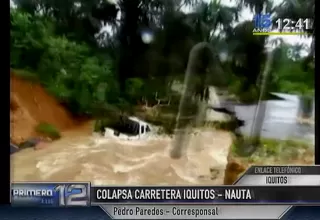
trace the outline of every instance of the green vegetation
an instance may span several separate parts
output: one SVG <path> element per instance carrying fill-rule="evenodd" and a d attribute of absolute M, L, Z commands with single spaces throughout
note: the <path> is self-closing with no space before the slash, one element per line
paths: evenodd
<path fill-rule="evenodd" d="M 15 73 L 26 78 L 39 81 L 44 87 L 75 114 L 103 118 L 114 114 L 133 112 L 136 105 L 153 106 L 161 99 L 169 100 L 174 94 L 171 87 L 174 82 L 182 81 L 188 61 L 189 52 L 194 45 L 203 41 L 208 42 L 214 49 L 214 59 L 210 64 L 210 68 L 206 68 L 207 55 L 200 59 L 199 69 L 194 80 L 195 88 L 192 94 L 199 94 L 209 85 L 215 85 L 217 78 L 224 76 L 228 83 L 228 90 L 243 102 L 256 101 L 260 93 L 261 76 L 266 60 L 265 49 L 268 37 L 251 35 L 253 27 L 251 21 L 244 21 L 233 27 L 232 23 L 238 21 L 238 14 L 243 7 L 249 6 L 254 13 L 261 13 L 264 5 L 272 6 L 267 0 L 257 2 L 244 0 L 232 7 L 226 6 L 217 0 L 203 2 L 193 0 L 179 1 L 182 5 L 177 5 L 177 1 L 165 0 L 121 0 L 114 4 L 107 1 L 82 0 L 78 1 L 55 1 L 41 0 L 37 1 L 15 0 L 10 12 L 11 28 L 10 54 L 11 66 Z M 312 93 L 314 76 L 313 71 L 313 60 L 311 54 L 306 59 L 298 56 L 302 48 L 298 45 L 293 46 L 280 42 L 274 51 L 274 57 L 268 80 L 268 91 L 303 94 L 307 95 Z M 277 16 L 292 18 L 313 17 L 314 0 L 296 1 L 300 4 L 291 4 L 289 0 L 285 0 L 285 4 L 273 8 Z M 148 116 L 151 122 L 163 125 L 162 119 Z M 181 11 L 182 6 L 191 6 L 194 10 L 188 13 Z M 112 33 L 102 31 L 106 25 L 114 31 Z M 218 60 L 220 54 L 227 54 L 227 60 Z M 171 130 L 171 120 L 166 130 Z M 121 10 L 122 17 L 117 16 Z M 203 81 L 204 74 L 208 77 Z M 169 105 L 178 105 L 173 102 Z"/>
<path fill-rule="evenodd" d="M 15 75 L 27 80 L 33 82 L 39 82 L 39 80 L 36 74 L 33 73 L 27 70 L 24 70 L 16 69 L 14 70 L 13 70 Z"/>
<path fill-rule="evenodd" d="M 35 129 L 38 133 L 42 134 L 52 139 L 53 140 L 59 139 L 61 136 L 61 135 L 58 129 L 53 125 L 46 123 L 39 123 Z"/>
<path fill-rule="evenodd" d="M 273 74 L 272 80 L 273 80 L 271 87 L 272 91 L 276 91 L 284 93 L 296 94 L 298 95 L 313 96 L 314 92 L 314 69 L 310 68 L 303 68 L 305 61 L 300 55 L 300 51 L 303 50 L 303 45 L 299 45 L 289 46 L 284 44 L 275 51 L 275 59 L 279 61 L 274 63 L 276 70 Z"/>
<path fill-rule="evenodd" d="M 250 163 L 263 162 L 261 158 L 281 158 L 288 161 L 296 159 L 303 155 L 305 152 L 312 151 L 313 147 L 308 142 L 299 140 L 276 140 L 272 139 L 262 138 L 261 137 L 259 145 L 257 149 L 254 153 L 249 156 L 245 156 L 243 153 L 243 148 L 244 150 L 243 144 L 249 145 L 255 141 L 251 138 L 245 138 L 241 141 L 235 141 L 232 146 L 232 151 L 235 156 L 241 158 L 246 161 Z"/>

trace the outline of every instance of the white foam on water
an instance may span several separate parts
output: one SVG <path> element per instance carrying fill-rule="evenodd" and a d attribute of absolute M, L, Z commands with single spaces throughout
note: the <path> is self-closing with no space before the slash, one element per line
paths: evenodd
<path fill-rule="evenodd" d="M 125 173 L 137 170 L 146 166 L 149 164 L 155 162 L 151 160 L 146 160 L 141 163 L 136 164 L 132 165 L 118 164 L 111 165 L 113 168 L 113 172 L 116 173 Z"/>
<path fill-rule="evenodd" d="M 117 153 L 116 154 L 117 158 L 118 157 L 125 162 L 138 162 L 145 161 L 143 162 L 148 161 L 155 160 L 155 158 L 164 156 L 160 153 L 154 153 L 150 155 L 141 157 L 133 157 L 127 156 Z"/>
<path fill-rule="evenodd" d="M 110 180 L 103 180 L 95 179 L 91 181 L 92 185 L 96 186 L 100 186 L 113 185 L 118 185 L 118 181 L 116 180 L 108 179 Z"/>
<path fill-rule="evenodd" d="M 36 165 L 36 169 L 37 167 L 42 174 L 42 176 L 44 179 L 49 177 L 53 174 L 61 170 L 61 167 L 56 167 L 54 163 L 52 164 L 49 163 L 45 161 L 39 161 Z"/>
<path fill-rule="evenodd" d="M 224 149 L 220 149 L 222 150 L 214 151 L 209 151 L 209 156 L 214 159 L 217 163 L 218 164 L 222 166 L 223 166 L 227 165 L 228 161 L 227 160 L 227 156 L 229 152 Z"/>
<path fill-rule="evenodd" d="M 190 171 L 190 167 L 177 166 L 173 164 L 171 166 L 175 173 L 178 177 L 186 182 L 194 184 L 198 183 L 198 176 L 196 175 L 193 174 L 195 173 Z"/>
<path fill-rule="evenodd" d="M 140 185 L 141 183 L 141 178 L 138 176 L 137 175 L 135 176 L 129 174 L 128 179 L 126 183 L 128 185 Z"/>
<path fill-rule="evenodd" d="M 211 166 L 221 162 L 224 159 L 218 158 L 224 154 L 220 152 L 220 148 L 228 148 L 228 144 L 231 140 L 228 135 L 221 139 L 212 141 L 215 131 L 208 132 L 202 131 L 197 135 L 191 135 L 187 137 L 191 140 L 187 144 L 191 145 L 185 152 L 181 159 L 171 159 L 170 154 L 171 142 L 168 136 L 152 135 L 146 140 L 136 140 L 128 141 L 108 139 L 104 137 L 94 136 L 83 137 L 79 140 L 63 137 L 60 141 L 52 143 L 55 146 L 39 151 L 34 151 L 38 156 L 34 159 L 35 163 L 34 167 L 22 168 L 33 175 L 30 181 L 38 179 L 44 181 L 90 181 L 94 184 L 103 185 L 107 184 L 112 185 L 146 185 L 155 184 L 159 185 L 182 184 L 196 184 L 200 183 L 204 184 L 210 180 L 199 179 L 199 175 L 208 174 Z M 28 179 L 18 180 L 21 181 L 28 181 Z M 30 155 L 27 159 L 30 161 Z M 132 142 L 131 146 L 128 142 Z M 200 147 L 195 145 L 200 144 Z"/>
<path fill-rule="evenodd" d="M 94 145 L 92 146 L 100 146 L 104 144 L 110 143 L 111 141 L 111 140 L 100 136 L 98 137 L 92 137 L 92 138 Z"/>

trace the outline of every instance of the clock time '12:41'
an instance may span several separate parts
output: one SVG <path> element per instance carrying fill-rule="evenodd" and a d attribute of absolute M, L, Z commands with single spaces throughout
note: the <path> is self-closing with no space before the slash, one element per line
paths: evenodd
<path fill-rule="evenodd" d="M 280 18 L 275 21 L 275 22 L 277 26 L 277 32 L 290 32 L 295 31 L 300 32 L 304 32 L 312 29 L 312 22 L 310 18 L 303 19 L 301 18 L 297 20 L 295 20 L 288 18 Z"/>

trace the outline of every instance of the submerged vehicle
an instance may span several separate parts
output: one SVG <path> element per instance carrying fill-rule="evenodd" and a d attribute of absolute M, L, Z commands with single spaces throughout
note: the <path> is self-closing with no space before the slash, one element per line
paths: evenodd
<path fill-rule="evenodd" d="M 111 127 L 106 127 L 104 132 L 104 136 L 110 138 L 110 137 L 115 138 L 117 138 L 127 140 L 131 140 L 142 139 L 146 137 L 151 131 L 151 125 L 147 123 L 136 117 L 126 117 L 122 116 L 120 122 L 115 125 Z"/>

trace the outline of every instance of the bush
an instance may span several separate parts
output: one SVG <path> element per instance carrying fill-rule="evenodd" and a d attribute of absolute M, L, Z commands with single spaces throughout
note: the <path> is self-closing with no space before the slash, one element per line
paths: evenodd
<path fill-rule="evenodd" d="M 278 140 L 266 138 L 260 138 L 257 142 L 257 139 L 255 138 L 244 137 L 243 139 L 239 139 L 235 140 L 232 146 L 232 151 L 234 155 L 240 157 L 245 158 L 250 161 L 254 163 L 254 160 L 259 160 L 262 158 L 278 157 L 281 158 L 288 157 L 292 159 L 297 158 L 301 153 L 307 149 L 312 149 L 311 144 L 305 141 L 299 140 Z M 251 154 L 247 154 L 246 150 L 250 149 L 250 146 L 255 143 L 258 144 L 256 151 Z"/>
<path fill-rule="evenodd" d="M 58 130 L 55 126 L 48 123 L 41 123 L 36 127 L 36 131 L 39 133 L 47 136 L 54 140 L 59 139 L 61 136 L 60 132 Z"/>
<path fill-rule="evenodd" d="M 116 123 L 111 120 L 112 119 L 106 118 L 102 118 L 104 119 L 97 119 L 94 124 L 94 132 L 100 133 L 104 133 L 105 132 L 105 128 L 107 127 L 111 127 Z"/>
<path fill-rule="evenodd" d="M 14 75 L 15 75 L 29 81 L 34 82 L 39 82 L 38 75 L 33 72 L 32 72 L 25 70 L 13 69 L 15 70 L 12 70 Z"/>
<path fill-rule="evenodd" d="M 11 67 L 16 68 L 23 68 L 28 67 L 32 69 L 36 69 L 38 65 L 40 59 L 43 53 L 46 48 L 45 41 L 53 32 L 52 26 L 52 22 L 43 17 L 39 16 L 33 16 L 30 14 L 22 12 L 18 10 L 10 10 L 10 18 L 11 22 L 10 33 L 10 63 Z"/>
<path fill-rule="evenodd" d="M 33 81 L 39 81 L 53 95 L 61 102 L 65 104 L 74 114 L 83 115 L 93 115 L 95 111 L 102 111 L 97 107 L 107 103 L 115 104 L 117 101 L 119 91 L 117 79 L 113 70 L 112 60 L 106 54 L 102 55 L 85 42 L 78 42 L 71 40 L 65 36 L 57 36 L 54 26 L 55 21 L 44 16 L 37 15 L 33 15 L 16 10 L 11 10 L 10 14 L 11 18 L 11 40 L 10 45 L 11 53 L 11 67 L 17 69 L 23 69 L 23 71 L 17 71 L 17 75 Z"/>
<path fill-rule="evenodd" d="M 115 77 L 111 71 L 112 66 L 108 59 L 102 60 L 91 55 L 90 48 L 86 45 L 70 41 L 63 37 L 53 37 L 48 39 L 48 47 L 43 56 L 39 65 L 38 73 L 41 75 L 42 82 L 46 84 L 47 89 L 62 102 L 66 104 L 73 113 L 81 115 L 93 115 L 93 108 L 103 103 L 115 102 L 113 97 L 117 97 L 118 89 L 117 83 Z"/>

